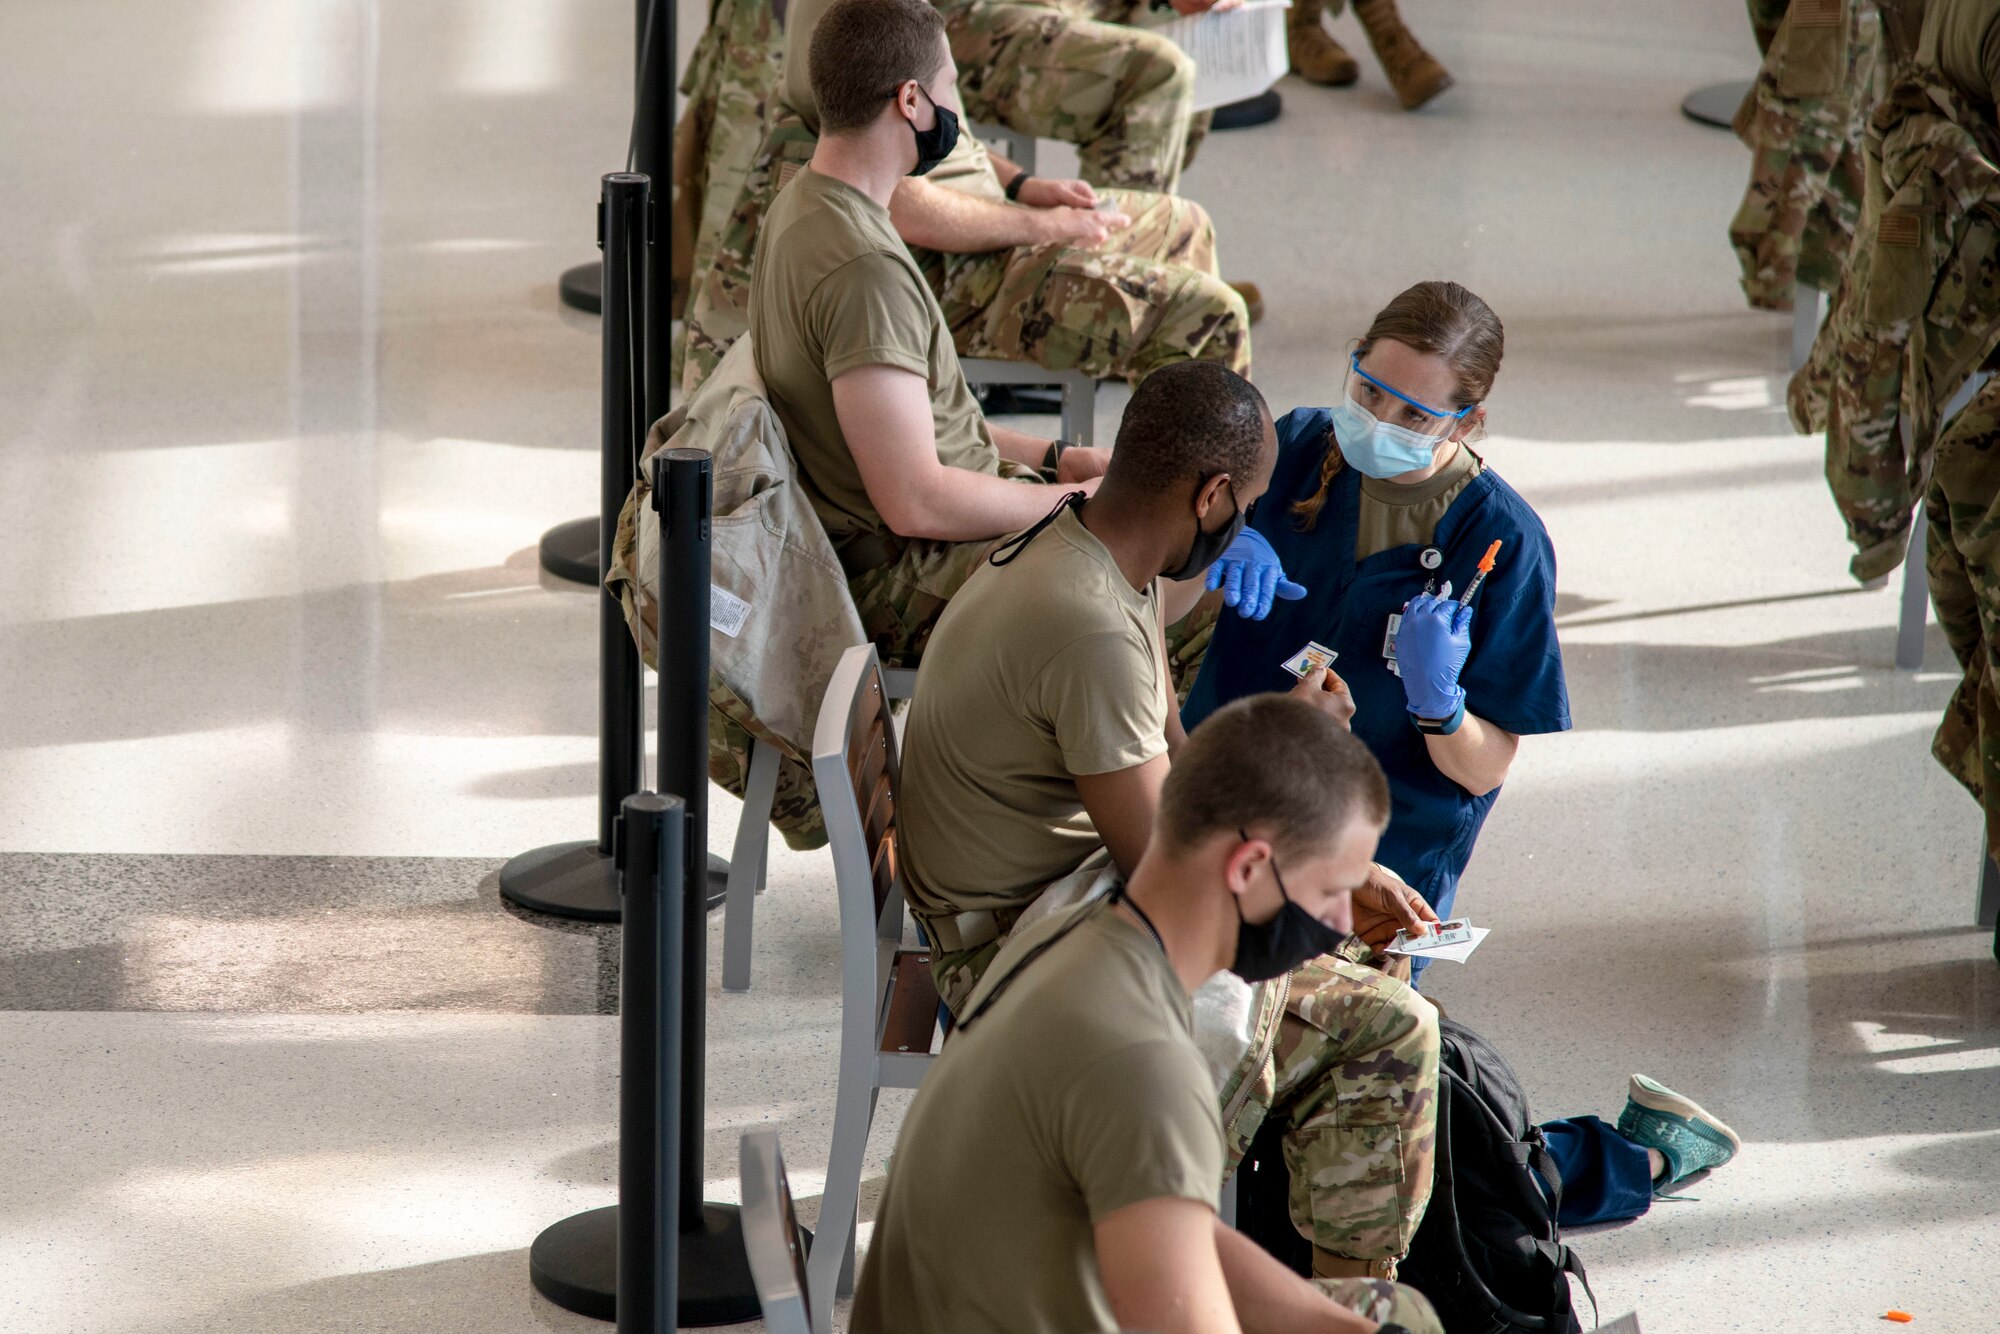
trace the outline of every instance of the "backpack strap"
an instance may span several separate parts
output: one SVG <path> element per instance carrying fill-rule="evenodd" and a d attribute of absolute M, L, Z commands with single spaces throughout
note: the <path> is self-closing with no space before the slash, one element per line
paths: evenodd
<path fill-rule="evenodd" d="M 1573 1249 L 1565 1245 L 1538 1240 L 1534 1246 L 1558 1271 L 1575 1277 L 1583 1288 L 1592 1306 L 1594 1326 L 1602 1322 L 1597 1301 L 1589 1283 L 1586 1270 L 1580 1258 Z M 1564 1327 L 1563 1318 L 1570 1313 L 1568 1300 L 1563 1300 L 1550 1312 L 1550 1330 L 1559 1330 Z"/>

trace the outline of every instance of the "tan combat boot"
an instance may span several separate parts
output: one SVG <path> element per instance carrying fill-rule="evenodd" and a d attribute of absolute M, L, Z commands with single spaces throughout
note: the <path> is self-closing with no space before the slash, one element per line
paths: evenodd
<path fill-rule="evenodd" d="M 1407 110 L 1415 110 L 1452 85 L 1452 77 L 1417 41 L 1404 25 L 1395 9 L 1395 0 L 1353 0 L 1353 7 L 1384 70 L 1403 107 Z"/>
<path fill-rule="evenodd" d="M 1357 82 L 1359 75 L 1358 62 L 1328 34 L 1322 24 L 1325 0 L 1295 0 L 1287 14 L 1287 39 L 1291 70 L 1309 81 L 1326 86 L 1347 86 Z"/>

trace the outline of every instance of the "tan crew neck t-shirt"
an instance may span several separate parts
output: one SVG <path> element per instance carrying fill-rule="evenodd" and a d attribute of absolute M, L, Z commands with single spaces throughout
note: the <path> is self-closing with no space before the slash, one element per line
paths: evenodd
<path fill-rule="evenodd" d="M 1484 468 L 1483 462 L 1462 442 L 1449 462 L 1428 480 L 1410 486 L 1370 477 L 1362 477 L 1357 519 L 1356 561 L 1405 544 L 1431 544 L 1439 523 L 1463 490 Z"/>
<path fill-rule="evenodd" d="M 1001 458 L 964 376 L 941 309 L 892 225 L 887 210 L 859 190 L 807 166 L 777 195 L 762 225 L 750 292 L 749 326 L 755 361 L 789 441 L 805 490 L 833 540 L 886 528 L 867 493 L 834 409 L 831 382 L 849 370 L 872 365 L 891 366 L 925 378 L 931 404 L 937 455 L 943 465 L 997 476 Z"/>
<path fill-rule="evenodd" d="M 950 601 L 926 648 L 904 734 L 899 842 L 912 903 L 925 911 L 944 913 L 1024 906 L 1050 881 L 1070 872 L 1102 845 L 1073 777 L 1126 770 L 1164 753 L 1170 686 L 1161 644 L 1158 584 L 1136 592 L 1103 545 L 1068 508 L 1004 566 L 982 565 Z"/>
<path fill-rule="evenodd" d="M 903 1123 L 853 1308 L 854 1334 L 1077 1334 L 1118 1328 L 1095 1258 L 1093 1224 L 1124 1207 L 1157 1198 L 1187 1198 L 1215 1207 L 1225 1163 L 1215 1088 L 1192 1037 L 1189 999 L 1152 936 L 1099 901 L 1036 922 L 1006 944 L 967 1006 L 972 1021 L 956 1032 L 923 1082 Z M 1010 975 L 1013 979 L 982 1014 L 980 1007 Z"/>
<path fill-rule="evenodd" d="M 2000 7 L 1991 0 L 1928 0 L 1919 41 L 1918 61 L 1932 61 L 1945 78 L 1980 109 L 1990 114 L 2000 99 Z"/>

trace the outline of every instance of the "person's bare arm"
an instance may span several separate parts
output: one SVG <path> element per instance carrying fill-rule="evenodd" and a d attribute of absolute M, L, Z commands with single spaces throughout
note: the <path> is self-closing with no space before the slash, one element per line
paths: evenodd
<path fill-rule="evenodd" d="M 1027 485 L 942 464 L 937 457 L 935 431 L 927 387 L 921 376 L 893 366 L 873 365 L 851 369 L 830 383 L 836 414 L 870 500 L 890 530 L 904 537 L 956 541 L 986 540 L 1025 528 L 1046 514 L 1062 492 L 1055 488 Z M 1070 489 L 1094 491 L 1094 481 Z"/>
<path fill-rule="evenodd" d="M 1216 1253 L 1237 1323 L 1248 1334 L 1374 1334 L 1380 1324 L 1338 1305 L 1243 1234 L 1210 1215 Z"/>
<path fill-rule="evenodd" d="M 1478 717 L 1468 710 L 1459 729 L 1450 735 L 1425 733 L 1426 748 L 1436 767 L 1474 797 L 1484 796 L 1498 788 L 1505 782 L 1518 749 L 1519 737 Z"/>
<path fill-rule="evenodd" d="M 1012 429 L 989 419 L 988 425 L 1000 455 L 1033 468 L 1040 468 L 1046 460 L 1052 440 Z M 1094 447 L 1072 446 L 1062 452 L 1057 464 L 1057 481 L 1063 483 L 1080 482 L 1104 475 L 1109 463 L 1110 450 Z"/>
<path fill-rule="evenodd" d="M 1129 1205 L 1098 1220 L 1093 1227 L 1095 1253 L 1105 1293 L 1120 1328 L 1164 1334 L 1242 1334 L 1215 1239 L 1220 1224 L 1213 1210 L 1192 1198 L 1162 1197 Z M 1316 1327 L 1299 1324 L 1300 1331 Z"/>
<path fill-rule="evenodd" d="M 891 220 L 898 234 L 910 246 L 950 254 L 975 254 L 1021 246 L 1067 243 L 1087 248 L 1102 245 L 1111 233 L 1129 226 L 1130 219 L 1122 213 L 1079 207 L 1031 207 L 985 198 L 919 178 L 906 178 L 899 183 L 890 203 Z"/>
<path fill-rule="evenodd" d="M 1137 866 L 1150 837 L 1161 791 L 1172 761 L 1164 753 L 1136 766 L 1097 775 L 1076 775 L 1074 780 L 1086 811 L 1121 873 L 1129 876 Z"/>

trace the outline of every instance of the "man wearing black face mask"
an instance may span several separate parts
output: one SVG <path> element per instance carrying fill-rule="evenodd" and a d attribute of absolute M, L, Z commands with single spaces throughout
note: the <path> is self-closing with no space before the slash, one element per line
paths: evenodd
<path fill-rule="evenodd" d="M 1045 513 L 1060 492 L 1039 485 L 1038 468 L 1049 462 L 1060 484 L 1090 492 L 1105 461 L 1099 449 L 1052 453 L 1051 442 L 986 422 L 967 385 L 940 306 L 892 223 L 888 206 L 899 182 L 932 167 L 951 151 L 957 132 L 951 90 L 955 75 L 938 12 L 922 0 L 837 0 L 814 24 L 808 56 L 821 129 L 811 160 L 778 194 L 762 226 L 749 297 L 749 331 L 755 363 L 797 463 L 799 480 L 838 554 L 865 626 L 892 664 L 914 663 L 938 611 L 996 538 L 1024 527 Z"/>
<path fill-rule="evenodd" d="M 1268 483 L 1276 446 L 1267 406 L 1249 383 L 1213 363 L 1184 363 L 1156 370 L 1132 395 L 1102 488 L 1081 508 L 1064 506 L 995 550 L 942 614 L 920 668 L 903 746 L 899 844 L 910 906 L 929 936 L 941 996 L 957 1012 L 1024 913 L 1064 900 L 1105 863 L 1129 874 L 1141 862 L 1181 736 L 1161 631 L 1180 618 L 1203 589 L 1202 573 L 1224 548 Z M 1391 1277 L 1429 1200 L 1434 1145 L 1437 1038 L 1435 1010 L 1403 982 L 1369 966 L 1360 940 L 1337 958 L 1321 937 L 1253 992 L 1234 982 L 1199 1006 L 1233 1162 L 1268 1116 L 1287 1126 L 1293 1221 L 1315 1245 L 1315 1270 L 1326 1277 Z M 1368 946 L 1427 914 L 1414 891 L 1384 871 L 1370 877 L 1358 905 Z M 1339 677 L 1320 670 L 1291 693 L 1342 727 L 1354 710 Z M 1259 972 L 1301 924 L 1288 913 L 1270 943 L 1261 927 L 1246 940 L 1246 972 Z M 1211 1034 L 1211 1009 L 1229 1016 Z"/>
<path fill-rule="evenodd" d="M 1160 794 L 1158 823 L 1128 880 L 1116 892 L 1026 926 L 998 955 L 904 1119 L 851 1319 L 856 1334 L 1038 1334 L 1116 1327 L 1182 1334 L 1326 1332 L 1336 1334 L 1437 1334 L 1441 1327 L 1423 1297 L 1384 1279 L 1301 1280 L 1217 1217 L 1216 1206 L 1226 1152 L 1208 1065 L 1191 1029 L 1189 996 L 1222 968 L 1252 979 L 1284 973 L 1339 938 L 1351 893 L 1370 878 L 1370 858 L 1388 816 L 1388 787 L 1372 757 L 1336 720 L 1300 701 L 1261 695 L 1221 709 L 1187 742 Z"/>

